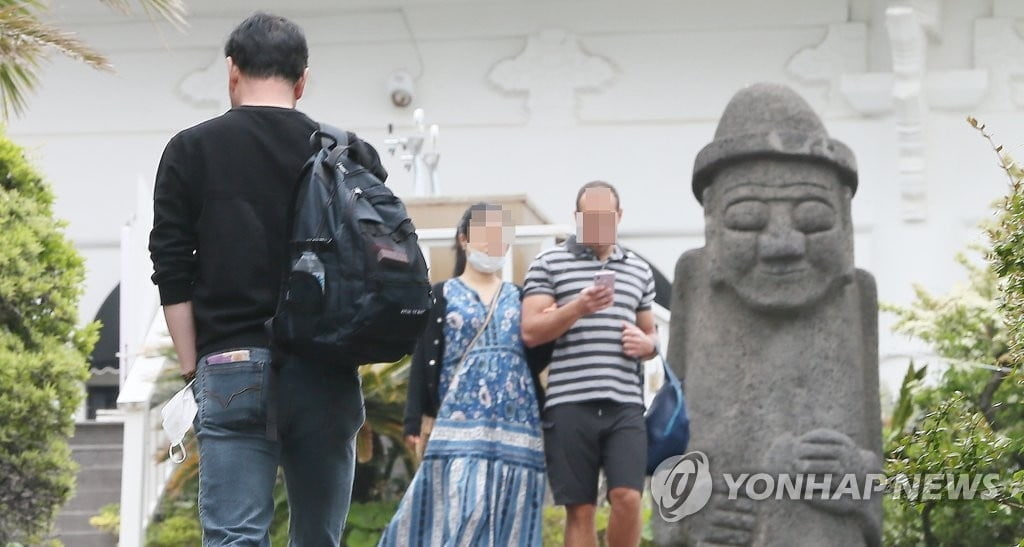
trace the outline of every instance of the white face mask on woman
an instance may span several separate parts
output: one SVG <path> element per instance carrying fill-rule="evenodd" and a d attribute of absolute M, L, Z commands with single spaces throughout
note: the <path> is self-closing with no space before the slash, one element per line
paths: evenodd
<path fill-rule="evenodd" d="M 487 274 L 495 273 L 503 268 L 506 262 L 506 256 L 491 256 L 486 253 L 467 247 L 466 252 L 468 265 L 472 267 L 476 271 Z"/>

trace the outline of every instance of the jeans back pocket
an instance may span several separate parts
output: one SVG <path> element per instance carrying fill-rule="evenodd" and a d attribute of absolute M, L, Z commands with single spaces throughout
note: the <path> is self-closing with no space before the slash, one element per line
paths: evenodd
<path fill-rule="evenodd" d="M 258 431 L 266 425 L 266 401 L 265 388 L 267 363 L 263 361 L 242 361 L 220 364 L 205 364 L 200 372 L 201 392 L 201 402 L 199 406 L 199 419 L 201 428 L 213 426 L 239 432 Z"/>

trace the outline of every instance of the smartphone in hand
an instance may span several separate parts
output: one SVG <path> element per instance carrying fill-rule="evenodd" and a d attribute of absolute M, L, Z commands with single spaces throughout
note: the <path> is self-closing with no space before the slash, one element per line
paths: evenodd
<path fill-rule="evenodd" d="M 594 274 L 594 286 L 599 287 L 606 287 L 612 289 L 614 292 L 614 287 L 616 275 L 615 271 L 609 270 L 600 270 Z"/>

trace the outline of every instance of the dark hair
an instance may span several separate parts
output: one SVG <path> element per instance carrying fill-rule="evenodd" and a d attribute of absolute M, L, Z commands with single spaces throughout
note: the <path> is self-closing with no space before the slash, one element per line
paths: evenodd
<path fill-rule="evenodd" d="M 473 215 L 475 213 L 488 211 L 501 210 L 501 206 L 484 202 L 479 202 L 467 208 L 457 225 L 454 244 L 454 248 L 456 255 L 456 260 L 453 275 L 453 277 L 457 277 L 464 273 L 467 261 L 466 252 L 463 248 L 459 240 L 459 235 L 464 235 L 468 241 L 469 235 L 469 230 Z"/>
<path fill-rule="evenodd" d="M 581 212 L 581 200 L 587 190 L 593 188 L 606 188 L 610 190 L 615 199 L 616 205 L 616 209 L 621 209 L 621 202 L 616 188 L 611 184 L 604 181 L 597 180 L 584 184 L 579 190 L 576 199 L 576 212 Z"/>
<path fill-rule="evenodd" d="M 244 75 L 255 78 L 266 78 L 279 77 L 295 84 L 302 76 L 308 64 L 308 46 L 302 29 L 288 19 L 263 12 L 256 12 L 238 25 L 231 33 L 223 50 Z"/>

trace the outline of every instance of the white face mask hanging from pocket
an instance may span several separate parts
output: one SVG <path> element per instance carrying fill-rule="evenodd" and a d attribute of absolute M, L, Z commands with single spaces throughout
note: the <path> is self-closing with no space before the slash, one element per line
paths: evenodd
<path fill-rule="evenodd" d="M 183 443 L 185 435 L 192 426 L 198 409 L 192 390 L 193 380 L 177 393 L 162 407 L 161 412 L 163 429 L 171 443 L 169 449 L 169 456 L 172 462 L 179 464 L 185 460 L 186 452 Z M 176 445 L 179 449 L 177 456 L 175 452 Z"/>

